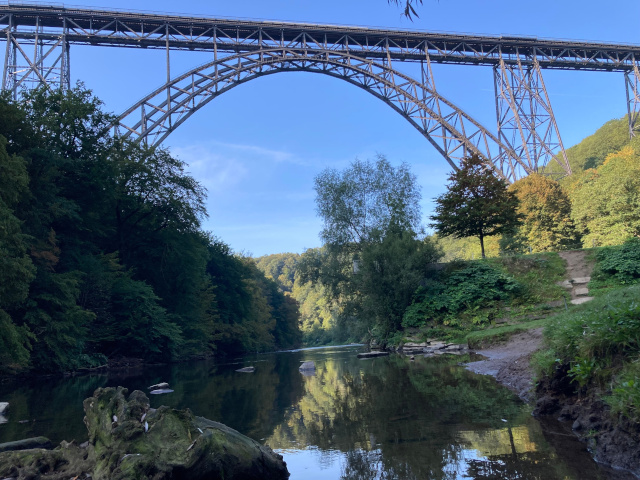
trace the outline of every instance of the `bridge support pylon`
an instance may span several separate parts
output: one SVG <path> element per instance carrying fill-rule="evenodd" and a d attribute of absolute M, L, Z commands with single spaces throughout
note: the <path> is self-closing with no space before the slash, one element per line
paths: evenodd
<path fill-rule="evenodd" d="M 70 45 L 66 38 L 68 30 L 66 25 L 58 35 L 45 34 L 43 26 L 39 24 L 40 19 L 36 16 L 36 25 L 28 32 L 19 30 L 10 17 L 6 31 L 6 47 L 2 81 L 2 89 L 12 92 L 13 99 L 17 99 L 18 93 L 21 89 L 31 89 L 43 85 L 51 90 L 59 88 L 67 90 L 70 86 Z"/>
<path fill-rule="evenodd" d="M 535 56 L 525 65 L 519 57 L 514 61 L 506 61 L 501 53 L 499 63 L 494 66 L 494 81 L 496 101 L 496 109 L 499 139 L 504 143 L 512 146 L 523 163 L 527 163 L 529 172 L 551 173 L 570 176 L 571 170 L 543 79 L 539 64 Z M 514 163 L 513 168 L 523 168 Z M 549 168 L 545 168 L 550 164 L 556 164 Z"/>
<path fill-rule="evenodd" d="M 629 71 L 625 72 L 625 80 L 628 116 L 630 138 L 640 135 L 640 69 L 638 60 L 634 59 L 634 66 L 633 71 Z"/>

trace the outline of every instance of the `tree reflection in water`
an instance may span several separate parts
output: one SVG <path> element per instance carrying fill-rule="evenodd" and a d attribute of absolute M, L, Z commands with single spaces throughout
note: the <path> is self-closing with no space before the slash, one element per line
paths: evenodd
<path fill-rule="evenodd" d="M 316 376 L 305 378 L 305 395 L 286 411 L 284 421 L 275 428 L 267 443 L 275 449 L 301 449 L 313 445 L 321 451 L 342 451 L 342 478 L 361 480 L 423 479 L 444 480 L 460 478 L 532 479 L 577 478 L 548 444 L 536 420 L 531 417 L 530 409 L 489 377 L 474 375 L 458 365 L 460 358 L 444 358 L 420 359 L 413 363 L 399 355 L 363 361 L 352 358 L 327 358 L 316 366 Z M 600 478 L 595 469 L 589 478 Z"/>
<path fill-rule="evenodd" d="M 446 480 L 462 478 L 479 479 L 605 479 L 579 443 L 568 436 L 562 438 L 562 446 L 547 441 L 538 421 L 531 417 L 530 409 L 492 379 L 470 373 L 458 365 L 462 358 L 417 358 L 414 363 L 398 355 L 359 361 L 354 348 L 339 348 L 253 356 L 221 363 L 203 362 L 146 368 L 142 370 L 63 379 L 38 379 L 0 384 L 0 399 L 12 403 L 8 424 L 0 425 L 0 442 L 40 435 L 47 436 L 57 443 L 63 439 L 81 441 L 87 438 L 83 422 L 82 402 L 96 387 L 123 385 L 131 391 L 162 381 L 168 381 L 175 393 L 151 397 L 152 406 L 166 405 L 178 408 L 190 408 L 195 414 L 219 421 L 280 451 L 292 469 L 291 480 L 332 479 L 410 480 L 415 479 Z M 298 370 L 300 363 L 308 360 L 316 362 L 316 376 L 305 377 Z M 255 374 L 237 373 L 237 368 L 254 364 Z M 21 419 L 36 420 L 20 424 Z"/>

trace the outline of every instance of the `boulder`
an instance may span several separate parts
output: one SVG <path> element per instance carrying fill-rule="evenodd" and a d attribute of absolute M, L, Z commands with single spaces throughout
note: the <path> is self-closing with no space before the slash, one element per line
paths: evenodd
<path fill-rule="evenodd" d="M 48 438 L 44 437 L 33 437 L 35 438 L 30 438 L 12 442 L 0 443 L 0 452 L 14 451 L 18 450 L 33 449 L 38 448 L 45 449 L 49 449 L 53 446 L 51 442 Z"/>
<path fill-rule="evenodd" d="M 287 479 L 289 475 L 282 457 L 266 447 L 222 424 L 193 415 L 189 409 L 177 410 L 166 407 L 151 409 L 146 395 L 140 391 L 134 391 L 126 398 L 128 391 L 122 387 L 97 389 L 93 396 L 84 401 L 85 421 L 89 435 L 88 445 L 78 446 L 64 442 L 54 450 L 33 449 L 0 453 L 0 477 L 58 480 L 89 476 L 94 480 L 130 480 L 144 478 L 163 480 L 182 478 L 197 480 L 221 478 L 228 480 L 274 480 Z"/>
<path fill-rule="evenodd" d="M 315 371 L 315 363 L 312 361 L 305 361 L 300 365 L 299 369 L 301 372 L 310 371 Z"/>
<path fill-rule="evenodd" d="M 9 403 L 7 402 L 0 402 L 0 415 L 4 415 L 8 413 L 9 405 Z"/>

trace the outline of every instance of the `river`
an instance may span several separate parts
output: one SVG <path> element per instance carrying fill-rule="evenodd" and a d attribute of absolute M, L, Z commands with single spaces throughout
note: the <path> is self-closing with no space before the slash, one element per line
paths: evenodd
<path fill-rule="evenodd" d="M 473 374 L 459 365 L 460 357 L 417 358 L 413 361 L 397 355 L 360 360 L 355 357 L 361 346 L 312 349 L 251 356 L 223 362 L 204 361 L 72 377 L 11 380 L 0 384 L 0 401 L 10 401 L 11 408 L 7 423 L 0 424 L 0 443 L 43 434 L 56 443 L 65 440 L 85 441 L 87 437 L 83 421 L 82 400 L 99 387 L 123 385 L 132 391 L 163 381 L 170 382 L 173 393 L 149 396 L 153 408 L 163 405 L 179 408 L 190 408 L 194 413 L 223 423 L 271 447 L 283 455 L 293 480 L 492 479 L 606 479 L 608 474 L 591 459 L 584 446 L 559 424 L 552 422 L 543 425 L 531 415 L 531 408 L 490 377 Z M 316 374 L 305 376 L 298 371 L 299 363 L 310 360 L 316 363 Z M 255 373 L 239 373 L 234 370 L 251 365 L 255 367 Z"/>

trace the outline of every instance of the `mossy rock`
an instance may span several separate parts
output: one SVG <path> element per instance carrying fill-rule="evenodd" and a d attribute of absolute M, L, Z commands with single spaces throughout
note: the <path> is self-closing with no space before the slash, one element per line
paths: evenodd
<path fill-rule="evenodd" d="M 89 398 L 84 401 L 85 421 L 89 434 L 89 445 L 84 449 L 65 443 L 53 451 L 35 450 L 0 453 L 0 475 L 18 478 L 47 479 L 67 478 L 88 473 L 95 480 L 173 479 L 206 480 L 216 479 L 233 480 L 281 480 L 289 477 L 285 462 L 268 447 L 264 446 L 226 426 L 194 415 L 188 410 L 177 410 L 166 407 L 151 410 L 147 396 L 143 392 L 135 391 L 126 399 L 127 390 L 119 387 L 99 389 Z M 58 473 L 65 476 L 56 477 Z"/>

